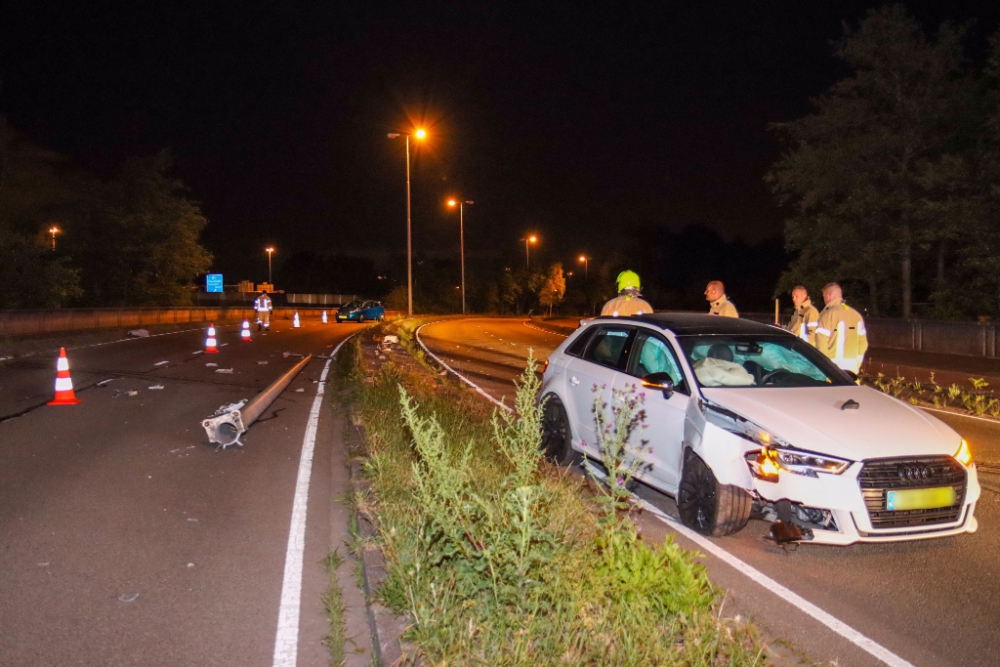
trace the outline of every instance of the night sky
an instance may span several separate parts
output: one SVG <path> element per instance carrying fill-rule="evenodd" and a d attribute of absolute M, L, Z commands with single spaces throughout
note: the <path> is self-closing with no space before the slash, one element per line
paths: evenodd
<path fill-rule="evenodd" d="M 782 216 L 762 178 L 780 150 L 766 125 L 808 113 L 808 101 L 847 72 L 830 54 L 845 20 L 854 26 L 875 3 L 799 0 L 794 2 L 512 3 L 245 2 L 4 3 L 0 11 L 0 113 L 33 141 L 67 154 L 82 168 L 108 173 L 126 157 L 171 148 L 178 158 L 175 174 L 185 182 L 211 222 L 203 238 L 229 281 L 266 272 L 265 244 L 275 243 L 280 257 L 302 249 L 387 256 L 406 249 L 404 147 L 385 134 L 424 125 L 432 137 L 414 151 L 413 214 L 415 253 L 457 253 L 457 216 L 442 205 L 455 192 L 477 202 L 466 211 L 467 250 L 474 259 L 517 255 L 527 230 L 541 234 L 540 258 L 569 262 L 582 251 L 597 259 L 616 237 L 653 224 L 676 230 L 695 222 L 752 242 L 780 234 Z M 976 59 L 1000 21 L 998 3 L 952 1 L 905 4 L 929 31 L 946 19 L 973 20 L 971 56 Z"/>

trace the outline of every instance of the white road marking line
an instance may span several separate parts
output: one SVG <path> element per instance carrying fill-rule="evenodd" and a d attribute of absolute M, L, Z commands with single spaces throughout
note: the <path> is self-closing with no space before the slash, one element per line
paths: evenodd
<path fill-rule="evenodd" d="M 472 381 L 456 371 L 436 355 L 430 351 L 420 338 L 420 331 L 431 322 L 418 327 L 415 333 L 415 337 L 418 343 L 425 352 L 445 368 L 473 388 L 479 393 L 493 403 L 506 410 L 513 412 L 512 408 L 497 400 Z"/>
<path fill-rule="evenodd" d="M 934 408 L 919 406 L 922 410 L 937 412 L 954 416 L 977 420 L 984 421 L 998 425 L 1000 424 L 999 420 L 972 415 L 970 415 Z"/>
<path fill-rule="evenodd" d="M 802 611 L 863 650 L 891 667 L 915 667 L 911 663 L 893 653 L 887 649 L 777 582 L 704 537 L 688 528 L 646 501 L 641 500 L 645 509 L 676 531 L 760 585 L 766 590 L 774 594 Z M 424 351 L 450 371 L 494 403 L 508 410 L 512 410 L 488 394 L 477 385 L 457 372 L 442 361 L 427 348 L 420 339 L 420 326 L 415 336 Z"/>
<path fill-rule="evenodd" d="M 325 392 L 325 384 L 331 363 L 339 350 L 354 334 L 336 346 L 324 366 L 317 387 L 317 392 L 308 418 L 297 477 L 286 556 L 273 661 L 274 667 L 296 667 L 297 659 L 304 546 L 309 484 L 320 410 Z"/>
<path fill-rule="evenodd" d="M 570 335 L 559 333 L 535 326 L 531 324 L 527 321 L 521 322 L 527 327 L 549 334 L 566 338 Z"/>
<path fill-rule="evenodd" d="M 144 337 L 134 337 L 105 342 L 82 346 L 66 348 L 68 350 L 88 349 L 90 348 L 131 341 L 140 340 L 147 338 L 151 338 L 172 335 L 194 331 L 204 330 L 204 326 L 196 329 L 181 330 L 172 332 L 167 332 L 159 334 L 154 334 Z"/>

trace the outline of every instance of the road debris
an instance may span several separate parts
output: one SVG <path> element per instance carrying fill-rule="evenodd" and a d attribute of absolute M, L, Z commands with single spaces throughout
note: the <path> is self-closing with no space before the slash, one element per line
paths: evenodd
<path fill-rule="evenodd" d="M 258 361 L 257 364 L 260 365 L 265 365 L 269 362 L 265 360 L 263 361 Z"/>
<path fill-rule="evenodd" d="M 192 353 L 192 355 L 199 355 L 204 353 L 204 350 L 197 350 Z"/>
<path fill-rule="evenodd" d="M 139 597 L 139 593 L 124 593 L 118 596 L 118 600 L 124 602 L 129 603 L 135 601 Z"/>
<path fill-rule="evenodd" d="M 99 382 L 94 386 L 102 387 L 115 380 L 114 379 L 113 377 L 112 379 L 107 379 Z"/>
<path fill-rule="evenodd" d="M 218 364 L 214 362 L 209 362 L 204 365 L 207 367 L 218 367 Z"/>
<path fill-rule="evenodd" d="M 163 366 L 169 364 L 169 361 L 161 361 L 153 364 L 155 368 L 156 367 Z"/>
<path fill-rule="evenodd" d="M 296 357 L 302 358 L 306 355 L 303 354 L 290 352 L 286 351 L 287 352 L 283 352 L 283 358 Z"/>
<path fill-rule="evenodd" d="M 132 337 L 139 338 L 149 337 L 150 335 L 149 331 L 144 329 L 137 329 L 128 331 L 128 335 Z"/>
<path fill-rule="evenodd" d="M 158 385 L 152 385 L 147 388 L 150 390 L 161 390 L 165 388 L 164 385 L 156 384 Z"/>
<path fill-rule="evenodd" d="M 191 522 L 195 523 L 199 521 L 197 518 L 187 518 L 186 520 L 189 522 Z"/>
<path fill-rule="evenodd" d="M 219 373 L 232 374 L 234 370 L 233 368 L 219 368 L 215 370 L 215 373 Z"/>
<path fill-rule="evenodd" d="M 116 390 L 112 397 L 116 398 L 120 396 L 127 396 L 132 397 L 137 396 L 139 392 L 136 390 Z"/>
<path fill-rule="evenodd" d="M 294 392 L 298 393 L 302 393 L 306 390 L 303 388 L 299 388 L 294 390 L 296 391 Z"/>

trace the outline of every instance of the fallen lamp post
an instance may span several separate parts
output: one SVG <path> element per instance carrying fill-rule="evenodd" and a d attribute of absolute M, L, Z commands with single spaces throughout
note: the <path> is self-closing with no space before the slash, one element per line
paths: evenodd
<path fill-rule="evenodd" d="M 216 451 L 232 445 L 244 445 L 239 439 L 290 383 L 294 377 L 313 359 L 311 354 L 307 356 L 252 399 L 242 401 L 221 407 L 214 415 L 201 422 L 211 443 L 217 443 Z"/>

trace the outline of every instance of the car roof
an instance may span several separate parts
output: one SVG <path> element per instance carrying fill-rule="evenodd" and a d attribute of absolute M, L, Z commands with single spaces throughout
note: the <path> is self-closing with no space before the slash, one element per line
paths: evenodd
<path fill-rule="evenodd" d="M 647 315 L 641 315 L 626 317 L 618 317 L 604 316 L 595 318 L 592 323 L 633 321 L 651 324 L 661 329 L 669 330 L 678 335 L 697 335 L 712 334 L 721 335 L 746 334 L 793 335 L 788 332 L 775 326 L 745 319 L 693 313 L 654 313 Z"/>

